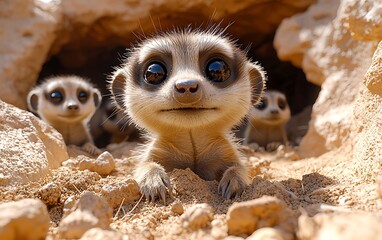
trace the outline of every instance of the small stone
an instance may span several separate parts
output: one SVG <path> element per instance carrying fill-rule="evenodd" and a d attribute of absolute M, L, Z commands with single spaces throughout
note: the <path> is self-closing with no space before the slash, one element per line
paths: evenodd
<path fill-rule="evenodd" d="M 288 232 L 293 231 L 297 220 L 292 211 L 287 207 L 285 203 L 277 198 L 268 196 L 263 196 L 263 197 L 245 202 L 235 203 L 229 208 L 227 215 L 227 220 L 228 234 L 233 235 L 250 235 L 256 230 L 263 227 L 273 227 L 277 226 L 284 229 Z"/>
<path fill-rule="evenodd" d="M 250 236 L 245 240 L 284 240 L 287 239 L 283 237 L 282 231 L 281 231 L 277 229 L 268 227 L 264 227 L 257 230 Z"/>
<path fill-rule="evenodd" d="M 115 161 L 113 156 L 107 151 L 106 151 L 99 155 L 96 160 L 86 157 L 82 157 L 79 161 L 79 170 L 83 170 L 87 169 L 93 172 L 96 172 L 101 175 L 106 175 L 111 173 L 115 168 Z"/>
<path fill-rule="evenodd" d="M 23 199 L 23 200 L 4 203 L 0 204 L 0 235 L 2 240 L 24 239 L 33 240 L 45 239 L 49 229 L 50 219 L 47 209 L 44 203 L 37 199 Z"/>
<path fill-rule="evenodd" d="M 60 238 L 67 238 L 71 239 L 74 238 L 78 239 L 88 230 L 96 227 L 104 229 L 109 229 L 110 221 L 112 217 L 112 209 L 106 200 L 102 197 L 98 196 L 93 192 L 86 191 L 82 193 L 80 198 L 69 212 L 69 214 L 60 222 L 58 232 Z"/>
<path fill-rule="evenodd" d="M 113 240 L 127 240 L 129 239 L 128 236 L 123 234 L 119 232 L 109 230 L 105 230 L 100 228 L 93 228 L 87 231 L 86 231 L 80 239 L 83 240 L 102 240 L 106 239 Z"/>
<path fill-rule="evenodd" d="M 382 224 L 382 218 L 376 214 L 371 212 L 353 212 L 341 213 L 338 212 L 334 213 L 319 213 L 312 217 L 303 214 L 299 217 L 298 222 L 297 238 L 303 240 L 308 240 L 312 239 L 317 240 L 324 240 L 328 239 L 339 240 L 339 239 L 354 240 L 364 239 L 371 240 L 377 240 L 381 239 L 382 233 L 381 222 Z"/>
<path fill-rule="evenodd" d="M 64 214 L 67 214 L 72 208 L 75 204 L 75 196 L 73 195 L 71 196 L 70 196 L 65 200 L 63 210 Z"/>
<path fill-rule="evenodd" d="M 52 182 L 45 185 L 41 188 L 38 191 L 39 198 L 47 205 L 50 206 L 52 206 L 58 203 L 60 199 L 61 195 L 61 190 L 58 185 L 53 182 Z"/>
<path fill-rule="evenodd" d="M 212 221 L 213 217 L 213 208 L 209 205 L 207 203 L 203 203 L 201 204 L 197 204 L 187 209 L 181 217 L 181 221 L 183 222 L 183 226 L 189 228 L 193 229 L 197 229 L 205 227 Z"/>
<path fill-rule="evenodd" d="M 138 184 L 137 183 L 134 179 L 128 178 L 130 179 L 125 179 L 122 181 L 111 183 L 103 186 L 101 192 L 102 196 L 106 199 L 113 208 L 119 207 L 123 201 L 123 204 L 129 203 L 139 199 L 141 195 Z"/>
<path fill-rule="evenodd" d="M 171 212 L 172 212 L 177 215 L 180 215 L 184 213 L 184 208 L 181 202 L 174 202 L 171 207 Z"/>
<path fill-rule="evenodd" d="M 379 198 L 382 198 L 382 174 L 379 174 L 376 179 L 377 189 L 377 195 L 378 193 Z"/>

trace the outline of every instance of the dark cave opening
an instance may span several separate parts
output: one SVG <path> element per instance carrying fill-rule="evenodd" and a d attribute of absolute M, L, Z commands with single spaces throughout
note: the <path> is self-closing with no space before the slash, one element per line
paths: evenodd
<path fill-rule="evenodd" d="M 241 36 L 231 35 L 239 39 L 238 44 L 244 48 L 247 46 L 251 46 L 248 52 L 248 57 L 255 61 L 259 62 L 267 73 L 268 79 L 267 84 L 267 89 L 280 91 L 286 95 L 292 114 L 292 118 L 307 109 L 309 116 L 304 118 L 303 123 L 297 123 L 304 126 L 304 130 L 300 133 L 298 137 L 306 133 L 311 109 L 318 96 L 320 89 L 321 88 L 307 81 L 304 72 L 300 69 L 287 62 L 280 61 L 273 46 L 274 33 L 263 35 L 262 40 L 256 39 L 256 33 L 249 35 L 247 32 L 242 39 Z M 115 66 L 119 66 L 126 55 L 127 49 L 133 45 L 127 44 L 124 46 L 119 45 L 112 47 L 107 47 L 103 46 L 90 49 L 73 51 L 70 47 L 70 42 L 67 47 L 62 48 L 58 54 L 54 55 L 44 64 L 39 76 L 39 81 L 49 76 L 73 74 L 89 79 L 93 83 L 100 89 L 105 100 L 110 94 L 106 87 L 107 83 L 108 77 L 113 71 Z M 103 146 L 108 143 L 98 144 Z"/>

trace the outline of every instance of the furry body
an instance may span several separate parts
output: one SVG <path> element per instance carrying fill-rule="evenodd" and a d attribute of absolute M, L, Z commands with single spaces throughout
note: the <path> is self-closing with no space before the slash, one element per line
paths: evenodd
<path fill-rule="evenodd" d="M 280 92 L 276 91 L 264 91 L 262 102 L 256 105 L 252 106 L 248 118 L 248 124 L 246 129 L 245 138 L 245 144 L 256 143 L 260 146 L 267 147 L 268 144 L 277 142 L 280 143 L 287 144 L 287 136 L 285 128 L 286 123 L 288 122 L 291 116 L 290 110 L 286 99 L 285 95 Z"/>
<path fill-rule="evenodd" d="M 143 194 L 148 198 L 154 200 L 156 196 L 160 196 L 165 202 L 166 191 L 171 190 L 171 184 L 166 172 L 176 168 L 190 168 L 204 180 L 219 180 L 219 189 L 223 197 L 231 198 L 239 194 L 249 182 L 246 169 L 242 166 L 236 144 L 230 134 L 230 130 L 234 125 L 239 123 L 249 110 L 252 100 L 257 102 L 262 91 L 265 79 L 265 75 L 260 67 L 248 61 L 244 53 L 231 41 L 218 32 L 212 30 L 207 32 L 185 31 L 167 33 L 144 41 L 131 52 L 130 56 L 121 68 L 114 73 L 111 84 L 111 91 L 120 107 L 131 117 L 132 121 L 149 133 L 150 139 L 137 157 L 141 160 L 141 165 L 135 170 L 135 177 Z"/>
<path fill-rule="evenodd" d="M 72 144 L 80 146 L 86 143 L 90 143 L 93 144 L 93 140 L 89 132 L 88 123 L 102 99 L 99 90 L 95 88 L 87 81 L 77 76 L 60 76 L 46 79 L 43 83 L 33 89 L 29 92 L 27 100 L 29 109 L 36 114 L 43 120 L 49 124 L 62 134 L 63 137 L 66 144 Z"/>

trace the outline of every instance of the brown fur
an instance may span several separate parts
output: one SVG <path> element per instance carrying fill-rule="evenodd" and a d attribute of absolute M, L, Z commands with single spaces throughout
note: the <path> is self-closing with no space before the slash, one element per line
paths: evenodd
<path fill-rule="evenodd" d="M 190 168 L 204 180 L 220 180 L 219 189 L 223 197 L 230 198 L 240 194 L 249 181 L 246 170 L 240 162 L 240 156 L 235 143 L 229 132 L 233 125 L 238 124 L 248 111 L 251 105 L 251 100 L 257 101 L 262 91 L 265 79 L 265 75 L 260 67 L 248 61 L 244 53 L 229 40 L 216 32 L 199 32 L 186 31 L 169 33 L 146 40 L 133 51 L 125 64 L 114 73 L 111 85 L 111 89 L 116 101 L 127 113 L 137 125 L 147 130 L 150 135 L 150 139 L 137 156 L 141 161 L 141 165 L 135 170 L 135 177 L 143 194 L 148 198 L 154 200 L 157 195 L 165 201 L 165 194 L 167 190 L 171 190 L 171 184 L 166 172 L 176 168 Z M 231 73 L 225 82 L 219 83 L 209 81 L 204 71 L 206 64 L 214 58 L 223 59 L 229 67 Z M 165 81 L 157 85 L 147 84 L 141 75 L 145 72 L 145 67 L 153 61 L 161 61 L 168 69 L 168 74 Z M 178 92 L 178 86 L 185 89 L 185 93 Z"/>
<path fill-rule="evenodd" d="M 286 123 L 288 122 L 291 116 L 290 109 L 287 102 L 285 95 L 280 92 L 276 91 L 265 91 L 263 97 L 263 101 L 266 101 L 266 107 L 263 109 L 258 109 L 258 106 L 254 105 L 251 109 L 248 118 L 248 124 L 246 129 L 245 138 L 245 144 L 256 143 L 260 146 L 265 147 L 269 144 L 280 143 L 287 144 L 287 136 L 285 128 Z M 278 101 L 282 101 L 285 105 L 285 109 L 281 109 L 278 105 Z"/>
<path fill-rule="evenodd" d="M 93 144 L 93 140 L 89 132 L 88 122 L 99 105 L 101 98 L 100 92 L 84 79 L 76 76 L 60 76 L 46 79 L 43 83 L 31 90 L 27 99 L 29 109 L 36 114 L 42 119 L 53 127 L 62 134 L 66 144 L 73 144 L 79 146 L 83 145 L 87 143 Z M 62 102 L 56 104 L 51 101 L 50 94 L 58 89 L 64 96 Z M 77 95 L 79 90 L 85 91 L 88 95 L 86 102 L 80 102 Z M 77 106 L 77 109 L 73 110 L 69 109 L 69 105 Z"/>

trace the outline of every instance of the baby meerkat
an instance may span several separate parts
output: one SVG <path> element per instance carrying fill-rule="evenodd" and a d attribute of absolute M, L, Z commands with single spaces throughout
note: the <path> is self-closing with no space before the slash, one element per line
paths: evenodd
<path fill-rule="evenodd" d="M 49 124 L 62 134 L 64 140 L 67 145 L 72 144 L 79 146 L 83 145 L 87 143 L 93 144 L 93 140 L 89 133 L 88 122 L 101 102 L 101 93 L 87 81 L 77 76 L 60 76 L 55 77 L 47 78 L 44 82 L 30 91 L 27 98 L 28 106 L 30 110 L 36 114 L 43 120 Z"/>
<path fill-rule="evenodd" d="M 220 32 L 212 30 L 206 32 L 186 30 L 167 33 L 143 41 L 140 45 L 133 49 L 129 57 L 122 67 L 114 72 L 110 87 L 116 101 L 127 113 L 137 125 L 145 129 L 151 137 L 138 156 L 142 162 L 133 173 L 142 192 L 148 200 L 153 200 L 158 196 L 166 203 L 166 190 L 171 194 L 170 180 L 166 172 L 175 168 L 184 169 L 189 168 L 204 180 L 219 180 L 219 192 L 227 199 L 239 195 L 250 181 L 245 168 L 239 160 L 240 156 L 230 131 L 233 125 L 238 124 L 248 112 L 253 99 L 257 103 L 262 92 L 265 79 L 265 75 L 261 67 L 249 61 L 244 52 Z"/>
<path fill-rule="evenodd" d="M 268 144 L 277 143 L 282 143 L 287 144 L 287 136 L 285 128 L 286 123 L 288 122 L 291 116 L 290 109 L 285 96 L 283 93 L 276 91 L 269 90 L 264 92 L 262 99 L 260 102 L 253 105 L 248 116 L 248 123 L 245 134 L 245 144 L 256 143 L 260 146 L 268 148 Z"/>

